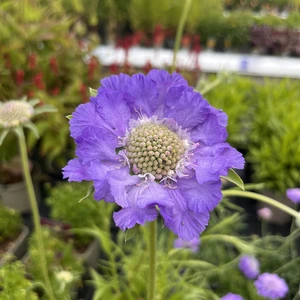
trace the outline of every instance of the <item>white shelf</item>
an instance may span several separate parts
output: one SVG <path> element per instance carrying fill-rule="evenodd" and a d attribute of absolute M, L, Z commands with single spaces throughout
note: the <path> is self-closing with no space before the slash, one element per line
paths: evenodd
<path fill-rule="evenodd" d="M 300 58 L 295 58 L 268 56 L 212 52 L 204 51 L 198 55 L 186 50 L 179 50 L 177 57 L 177 66 L 181 69 L 186 69 L 190 70 L 194 69 L 198 64 L 203 72 L 214 72 L 227 71 L 236 72 L 245 75 L 276 77 L 283 77 L 300 78 Z M 128 61 L 130 65 L 141 68 L 145 66 L 148 61 L 154 68 L 163 68 L 171 65 L 173 58 L 173 51 L 166 49 L 159 49 L 136 47 L 131 47 L 128 52 Z M 125 61 L 125 50 L 120 48 L 115 48 L 111 46 L 99 46 L 94 49 L 93 53 L 103 65 L 108 66 L 114 64 L 123 65 Z"/>

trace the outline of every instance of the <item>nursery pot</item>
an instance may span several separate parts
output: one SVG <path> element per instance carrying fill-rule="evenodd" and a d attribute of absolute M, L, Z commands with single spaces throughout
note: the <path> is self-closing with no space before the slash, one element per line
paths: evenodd
<path fill-rule="evenodd" d="M 6 255 L 6 254 L 10 256 L 14 256 L 18 259 L 19 259 L 23 256 L 27 249 L 27 244 L 28 240 L 27 239 L 29 235 L 29 231 L 28 227 L 24 226 L 23 226 L 21 232 L 15 241 L 13 241 L 6 252 L 5 257 Z M 4 256 L 0 259 L 0 267 L 4 264 L 6 260 Z"/>
<path fill-rule="evenodd" d="M 100 245 L 98 240 L 97 239 L 93 239 L 85 251 L 85 252 L 78 254 L 80 258 L 84 261 L 85 266 L 88 268 L 97 268 L 98 264 L 98 260 L 100 252 Z"/>
<path fill-rule="evenodd" d="M 27 191 L 25 182 L 17 182 L 19 183 L 7 184 L 3 185 L 2 183 L 0 186 L 0 200 L 4 205 L 13 209 L 21 213 L 29 212 L 31 211 L 31 207 Z M 40 201 L 40 193 L 39 186 L 35 181 L 34 186 L 36 197 L 38 204 Z"/>
<path fill-rule="evenodd" d="M 274 207 L 274 206 L 259 202 L 258 207 L 259 205 L 259 208 L 267 207 L 271 209 L 272 213 L 272 215 L 268 221 L 268 222 L 272 223 L 281 224 L 281 225 L 287 223 L 291 220 L 291 216 L 285 212 L 279 209 Z M 262 194 L 276 200 L 277 201 L 288 206 L 292 208 L 293 207 L 293 203 L 284 195 L 279 194 L 274 191 L 270 190 L 264 190 L 263 189 Z"/>

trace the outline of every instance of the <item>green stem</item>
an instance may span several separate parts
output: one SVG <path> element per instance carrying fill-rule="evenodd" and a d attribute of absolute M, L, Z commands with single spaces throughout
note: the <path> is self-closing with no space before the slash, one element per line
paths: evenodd
<path fill-rule="evenodd" d="M 300 213 L 289 207 L 269 197 L 259 194 L 247 191 L 235 190 L 226 190 L 222 191 L 224 197 L 229 196 L 237 196 L 254 199 L 271 205 L 289 214 L 294 217 L 300 221 Z"/>
<path fill-rule="evenodd" d="M 20 152 L 21 155 L 23 172 L 28 194 L 29 199 L 32 210 L 34 224 L 37 236 L 38 249 L 40 254 L 40 261 L 43 274 L 45 281 L 46 286 L 46 290 L 50 300 L 55 300 L 49 277 L 46 260 L 41 224 L 40 223 L 40 217 L 37 203 L 30 171 L 29 163 L 27 153 L 26 141 L 24 135 L 23 128 L 20 127 L 17 134 L 19 142 Z"/>
<path fill-rule="evenodd" d="M 175 43 L 174 48 L 173 62 L 172 63 L 171 72 L 175 71 L 176 67 L 176 63 L 177 53 L 179 49 L 185 23 L 186 23 L 187 18 L 190 6 L 192 1 L 190 0 L 186 0 L 185 3 L 182 14 L 181 15 L 176 33 Z"/>
<path fill-rule="evenodd" d="M 156 275 L 156 249 L 157 245 L 156 236 L 156 221 L 154 221 L 150 223 L 149 230 L 150 228 L 149 237 L 149 246 L 148 244 L 149 250 L 149 276 L 148 295 L 147 300 L 153 300 L 155 299 L 155 295 Z"/>

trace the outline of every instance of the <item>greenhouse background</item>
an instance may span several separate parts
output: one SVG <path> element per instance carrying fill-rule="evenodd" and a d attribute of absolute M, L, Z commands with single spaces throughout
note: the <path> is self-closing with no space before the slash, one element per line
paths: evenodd
<path fill-rule="evenodd" d="M 0 299 L 89 300 L 181 300 L 219 300 L 300 299 L 300 73 L 300 0 L 142 0 L 0 0 Z M 184 152 L 167 166 L 160 162 L 161 154 L 151 150 L 160 143 L 155 140 L 141 156 L 130 138 L 148 122 L 169 136 L 189 140 Z M 197 231 L 197 236 L 188 239 L 173 223 L 178 216 L 174 207 L 164 206 L 165 194 L 159 194 L 156 189 L 178 190 L 182 180 L 195 175 L 207 198 L 188 184 L 182 188 L 189 208 L 179 223 L 184 226 L 186 216 L 195 221 L 189 232 Z M 106 138 L 107 130 L 123 132 L 109 157 L 125 158 L 124 164 L 111 167 L 106 157 L 97 168 L 83 162 L 90 155 L 107 155 L 114 138 Z M 131 198 L 141 194 L 144 202 L 150 197 L 158 197 L 140 211 L 133 225 L 126 219 L 121 226 L 116 216 L 131 205 Z M 98 132 L 78 135 L 86 125 L 104 127 Z M 154 220 L 141 217 L 144 208 L 159 215 Z M 202 109 L 202 115 L 192 127 L 183 127 Z M 108 175 L 115 170 L 123 170 L 126 165 L 131 175 Z M 200 231 L 199 218 L 208 214 L 210 218 Z M 172 155 L 173 140 L 164 144 L 167 155 Z M 220 126 L 225 130 L 222 150 L 217 144 L 223 139 L 217 132 Z M 135 184 L 144 186 L 146 191 L 132 192 L 130 187 Z M 219 122 L 207 121 L 214 113 Z M 129 125 L 122 131 L 128 117 L 131 108 Z M 153 110 L 160 100 L 164 107 Z M 202 135 L 197 141 L 193 129 Z M 186 119 L 181 119 L 181 112 L 187 111 Z M 134 85 L 142 77 L 140 88 Z M 244 157 L 245 165 L 241 169 L 240 162 Z M 136 110 L 132 103 L 141 104 Z M 73 168 L 74 161 L 81 163 Z M 208 212 L 202 207 L 210 207 Z"/>

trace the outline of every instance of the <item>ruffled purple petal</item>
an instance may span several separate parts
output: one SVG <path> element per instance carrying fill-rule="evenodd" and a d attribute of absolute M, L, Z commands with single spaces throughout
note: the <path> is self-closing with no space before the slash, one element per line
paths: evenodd
<path fill-rule="evenodd" d="M 177 183 L 177 187 L 181 190 L 182 195 L 186 200 L 189 210 L 199 213 L 207 213 L 214 209 L 218 205 L 222 198 L 221 188 L 222 184 L 220 180 L 213 182 L 208 182 L 201 184 L 199 184 L 195 177 L 188 179 L 179 179 Z"/>
<path fill-rule="evenodd" d="M 133 196 L 136 198 L 138 195 L 131 195 L 131 197 L 129 197 L 128 193 L 132 188 L 137 186 L 141 183 L 141 178 L 137 176 L 132 176 L 130 175 L 130 171 L 128 167 L 125 167 L 118 170 L 115 170 L 108 172 L 107 177 L 108 175 L 108 181 L 110 185 L 110 189 L 113 196 L 117 204 L 124 208 L 131 206 L 135 206 L 131 202 L 134 201 Z M 141 189 L 137 189 L 136 192 L 141 192 Z"/>
<path fill-rule="evenodd" d="M 166 226 L 181 238 L 185 240 L 191 240 L 199 237 L 200 233 L 203 232 L 207 225 L 210 217 L 208 212 L 201 213 L 197 213 L 189 209 L 187 203 L 188 199 L 185 199 L 180 189 L 169 189 L 168 192 L 169 196 L 173 202 L 173 208 L 165 207 L 160 207 L 160 212 L 164 219 Z"/>
<path fill-rule="evenodd" d="M 68 181 L 73 181 L 80 182 L 84 180 L 92 180 L 88 170 L 89 166 L 87 165 L 82 164 L 82 162 L 80 159 L 76 158 L 71 160 L 70 160 L 67 165 L 63 169 L 63 177 L 64 179 L 68 178 Z"/>
<path fill-rule="evenodd" d="M 119 157 L 114 150 L 118 147 L 118 140 L 116 136 L 112 133 L 102 128 L 86 128 L 82 135 L 76 139 L 77 148 L 76 155 L 81 159 L 83 163 L 87 163 L 96 159 L 98 159 L 102 162 L 105 161 L 109 161 L 115 165 L 118 161 Z"/>
<path fill-rule="evenodd" d="M 162 93 L 166 91 L 171 87 L 182 86 L 188 86 L 188 84 L 186 80 L 178 73 L 174 72 L 171 74 L 168 72 L 164 70 L 151 70 L 147 75 L 147 77 L 154 81 L 157 85 L 157 87 L 160 93 Z"/>
<path fill-rule="evenodd" d="M 123 97 L 121 93 L 117 91 L 112 91 L 103 93 L 97 95 L 97 111 L 99 115 L 102 119 L 105 127 L 109 130 L 117 135 L 122 137 L 125 135 L 129 120 L 131 116 L 130 109 Z"/>
<path fill-rule="evenodd" d="M 156 84 L 158 92 L 158 103 L 157 107 L 154 112 L 159 118 L 163 118 L 164 116 L 164 110 L 165 106 L 164 102 L 165 102 L 172 87 L 180 87 L 185 88 L 185 90 L 193 91 L 192 90 L 192 88 L 188 86 L 188 84 L 186 80 L 179 74 L 175 72 L 171 74 L 164 70 L 152 70 L 148 73 L 147 77 L 154 81 Z M 182 90 L 184 89 L 180 89 L 180 95 L 181 97 Z"/>
<path fill-rule="evenodd" d="M 145 181 L 138 176 L 130 175 L 129 167 L 125 167 L 118 170 L 115 170 L 108 173 L 108 177 L 109 183 L 111 187 L 111 191 L 115 199 L 116 203 L 122 207 L 139 207 L 143 209 L 147 207 L 156 205 L 165 206 L 172 206 L 172 202 L 168 194 L 166 189 L 161 185 L 156 182 L 151 180 Z"/>
<path fill-rule="evenodd" d="M 84 130 L 88 127 L 102 127 L 102 121 L 96 110 L 96 106 L 92 103 L 87 103 L 78 106 L 75 111 L 72 115 L 72 117 L 70 121 L 70 128 L 71 136 L 75 139 L 81 135 Z"/>
<path fill-rule="evenodd" d="M 223 170 L 225 170 L 227 166 L 226 161 L 220 157 L 205 157 L 204 159 L 199 157 L 196 161 L 196 166 L 194 167 L 196 175 L 197 180 L 200 184 L 204 183 L 218 180 L 220 177 L 220 175 L 224 175 L 226 174 L 221 174 Z"/>
<path fill-rule="evenodd" d="M 116 75 L 112 75 L 103 79 L 100 81 L 102 85 L 98 90 L 98 94 L 103 93 L 101 92 L 115 91 L 119 91 L 122 93 L 126 91 L 126 87 L 129 81 L 130 81 L 130 77 L 129 75 L 120 73 L 122 74 Z M 92 97 L 91 100 L 93 102 L 96 104 L 98 103 L 99 98 L 97 97 Z"/>
<path fill-rule="evenodd" d="M 226 128 L 223 124 L 224 120 L 220 118 L 220 124 L 219 121 L 219 116 L 213 113 L 210 113 L 204 122 L 194 127 L 191 132 L 191 137 L 194 142 L 198 142 L 200 141 L 209 146 L 217 143 L 224 142 L 228 136 Z"/>
<path fill-rule="evenodd" d="M 202 124 L 207 118 L 210 112 L 210 106 L 206 100 L 198 93 L 192 92 L 188 92 L 184 91 L 180 97 L 178 97 L 180 92 L 181 88 L 172 88 L 169 93 L 166 102 L 165 117 L 169 118 L 173 118 L 183 129 L 190 130 L 199 124 Z M 172 98 L 171 92 L 175 95 Z"/>
<path fill-rule="evenodd" d="M 196 177 L 199 183 L 201 183 L 218 180 L 221 175 L 226 176 L 230 168 L 243 169 L 245 161 L 241 154 L 237 150 L 233 148 L 227 143 L 219 143 L 212 146 L 200 146 L 194 151 L 194 155 L 192 159 L 193 163 L 193 168 L 195 169 Z"/>
<path fill-rule="evenodd" d="M 158 94 L 155 82 L 148 78 L 144 75 L 140 74 L 136 74 L 132 76 L 130 81 L 127 86 L 126 93 L 126 98 L 130 103 L 132 109 L 131 113 L 137 117 L 144 115 L 151 117 L 155 109 L 158 105 Z"/>
<path fill-rule="evenodd" d="M 95 187 L 94 198 L 97 200 L 104 200 L 107 202 L 114 202 L 114 199 L 110 191 L 110 186 L 108 182 L 107 175 L 107 171 L 108 173 L 109 169 L 106 165 L 101 164 L 99 160 L 95 160 L 90 163 L 89 172 L 89 173 L 91 177 L 94 182 L 94 189 Z"/>
<path fill-rule="evenodd" d="M 117 226 L 124 230 L 134 227 L 137 224 L 143 225 L 147 222 L 149 222 L 154 221 L 157 217 L 158 213 L 155 207 L 147 207 L 142 209 L 137 207 L 127 207 L 129 208 L 124 208 L 119 211 L 114 213 L 113 216 L 115 222 Z"/>

